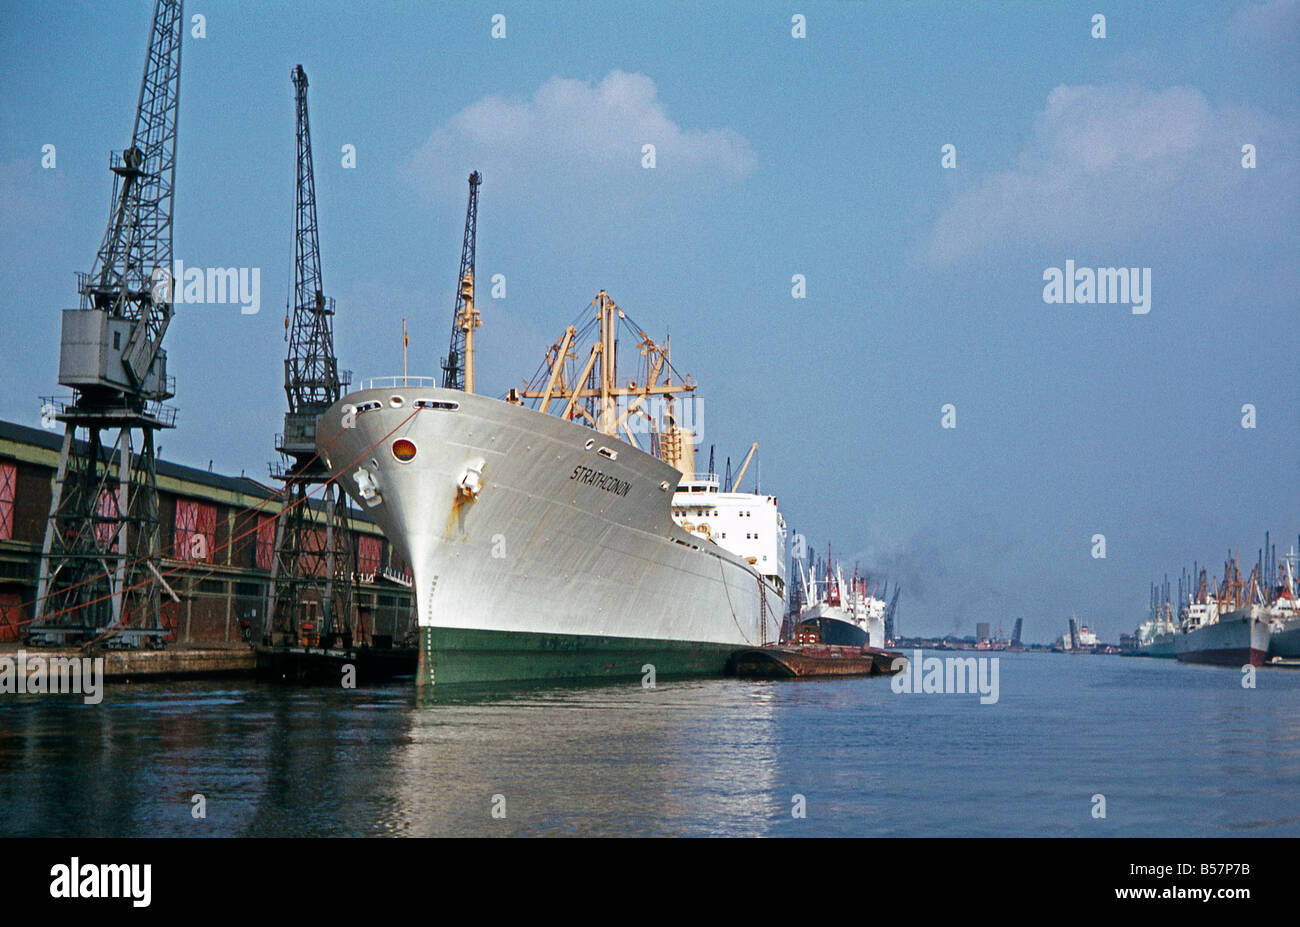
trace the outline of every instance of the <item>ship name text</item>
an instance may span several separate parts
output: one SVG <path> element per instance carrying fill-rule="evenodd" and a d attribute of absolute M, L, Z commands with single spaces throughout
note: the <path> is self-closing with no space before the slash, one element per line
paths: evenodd
<path fill-rule="evenodd" d="M 630 483 L 599 471 L 583 466 L 575 467 L 570 479 L 613 493 L 624 498 L 630 492 Z"/>

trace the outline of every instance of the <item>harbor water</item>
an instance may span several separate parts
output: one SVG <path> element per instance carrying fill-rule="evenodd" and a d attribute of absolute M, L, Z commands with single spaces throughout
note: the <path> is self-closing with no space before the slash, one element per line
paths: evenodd
<path fill-rule="evenodd" d="M 1264 667 L 1246 689 L 1242 671 L 1136 658 L 1004 653 L 977 656 L 999 659 L 997 702 L 983 705 L 977 693 L 905 693 L 887 677 L 767 682 L 719 679 L 535 689 L 420 699 L 409 682 L 354 689 L 218 680 L 109 686 L 97 706 L 73 696 L 0 697 L 0 834 L 7 836 L 623 835 L 630 836 L 1300 836 L 1300 673 Z"/>

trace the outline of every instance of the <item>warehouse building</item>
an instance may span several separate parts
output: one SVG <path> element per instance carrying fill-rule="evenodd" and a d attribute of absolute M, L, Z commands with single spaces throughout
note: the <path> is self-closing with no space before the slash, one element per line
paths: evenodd
<path fill-rule="evenodd" d="M 277 490 L 245 476 L 227 476 L 158 459 L 159 520 L 163 553 L 162 571 L 173 594 L 162 596 L 161 618 L 169 641 L 192 643 L 240 642 L 260 636 L 273 554 L 275 518 L 280 506 Z M 0 421 L 0 642 L 19 640 L 34 615 L 41 552 L 61 448 L 62 432 Z M 355 536 L 357 621 L 360 638 L 403 642 L 414 635 L 414 617 L 410 570 L 376 525 L 354 508 L 350 512 Z M 301 620 L 318 628 L 318 602 L 303 602 Z M 192 543 L 200 535 L 205 543 Z"/>

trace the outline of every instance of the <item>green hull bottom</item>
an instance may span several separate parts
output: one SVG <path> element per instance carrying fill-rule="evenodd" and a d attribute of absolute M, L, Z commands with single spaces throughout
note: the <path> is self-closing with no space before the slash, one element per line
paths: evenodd
<path fill-rule="evenodd" d="M 418 665 L 417 684 L 422 686 L 497 683 L 646 679 L 653 667 L 654 677 L 725 675 L 731 654 L 740 649 L 741 645 L 648 639 L 421 627 Z"/>

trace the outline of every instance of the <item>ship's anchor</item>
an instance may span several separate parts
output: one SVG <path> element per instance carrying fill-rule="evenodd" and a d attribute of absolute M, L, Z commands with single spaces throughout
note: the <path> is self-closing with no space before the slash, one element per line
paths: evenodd
<path fill-rule="evenodd" d="M 473 501 L 482 489 L 482 472 L 485 462 L 480 458 L 468 463 L 458 482 L 458 492 Z"/>
<path fill-rule="evenodd" d="M 353 475 L 353 479 L 358 485 L 358 491 L 368 507 L 374 507 L 382 502 L 382 497 L 378 490 L 378 485 L 372 473 L 366 467 L 360 467 Z"/>

